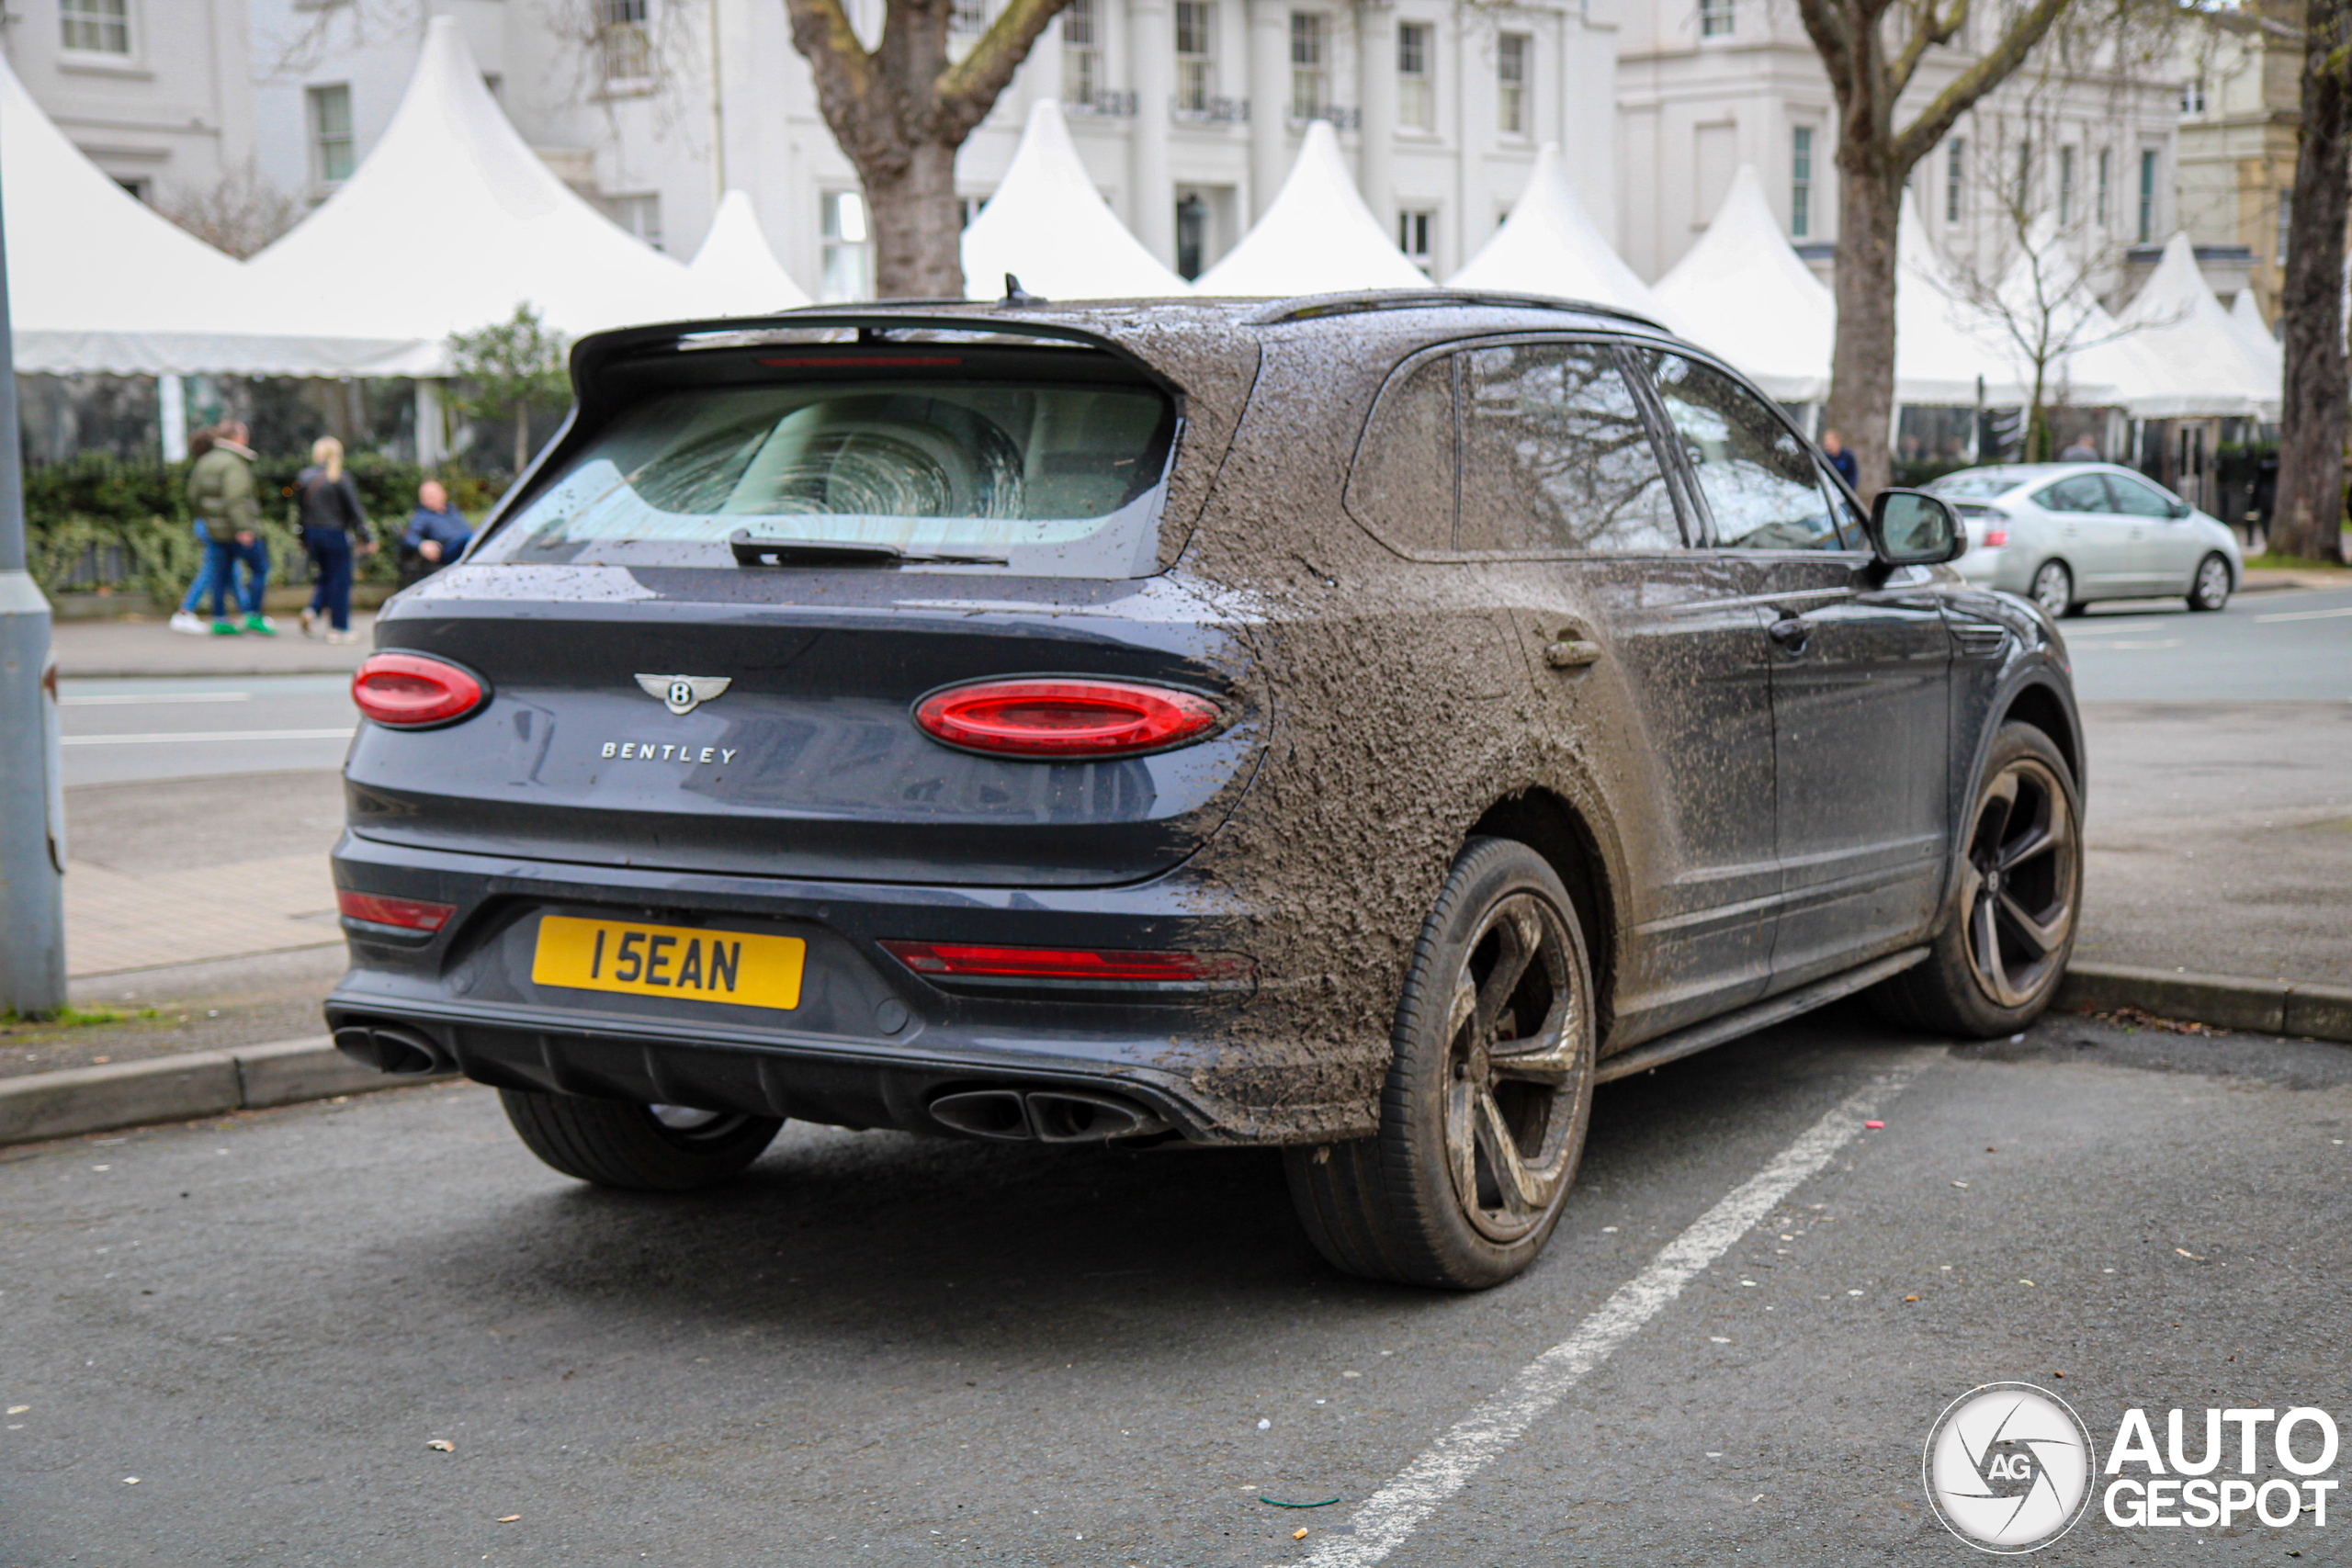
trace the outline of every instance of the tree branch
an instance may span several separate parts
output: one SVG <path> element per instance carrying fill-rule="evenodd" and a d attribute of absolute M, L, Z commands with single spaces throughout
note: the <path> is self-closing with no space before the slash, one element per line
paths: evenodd
<path fill-rule="evenodd" d="M 1939 17 L 1933 0 L 1926 0 L 1911 35 L 1890 68 L 1890 96 L 1897 98 L 1907 85 L 1928 47 L 1949 43 L 1966 25 L 1971 10 L 1970 0 L 1953 0 L 1951 10 Z"/>
<path fill-rule="evenodd" d="M 2070 0 L 2037 0 L 2030 8 L 2016 17 L 1996 45 L 1966 68 L 1917 116 L 1910 126 L 1894 135 L 1891 150 L 1893 165 L 1897 171 L 1907 170 L 1943 139 L 1962 114 L 2007 78 L 2048 32 L 2066 8 Z"/>
<path fill-rule="evenodd" d="M 795 47 L 810 63 L 823 115 L 854 164 L 864 173 L 870 159 L 888 158 L 892 139 L 873 134 L 872 118 L 876 110 L 873 62 L 856 34 L 839 0 L 785 0 Z"/>
<path fill-rule="evenodd" d="M 958 142 L 984 118 L 1027 56 L 1034 43 L 1069 0 L 1009 0 L 974 48 L 940 77 L 933 91 L 933 112 L 944 133 Z"/>
<path fill-rule="evenodd" d="M 1851 67 L 1850 34 L 1846 15 L 1836 0 L 1796 0 L 1800 18 L 1829 76 L 1833 91 L 1842 105 L 1852 96 L 1856 85 Z"/>

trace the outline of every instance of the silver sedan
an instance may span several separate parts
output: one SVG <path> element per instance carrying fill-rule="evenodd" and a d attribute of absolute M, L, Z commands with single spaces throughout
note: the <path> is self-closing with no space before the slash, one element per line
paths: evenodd
<path fill-rule="evenodd" d="M 2053 616 L 2069 614 L 2096 600 L 2182 596 L 2195 611 L 2220 611 L 2243 580 L 2242 549 L 2229 527 L 2131 469 L 2100 463 L 2052 463 L 1976 468 L 1942 476 L 1926 488 L 1953 502 L 1968 531 L 1970 550 L 1954 564 L 1967 581 L 2029 596 Z"/>

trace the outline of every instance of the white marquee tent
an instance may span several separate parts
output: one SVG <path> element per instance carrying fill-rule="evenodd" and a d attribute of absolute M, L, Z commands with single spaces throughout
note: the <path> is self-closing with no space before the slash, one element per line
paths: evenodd
<path fill-rule="evenodd" d="M 2283 381 L 2283 345 L 2272 333 L 2264 320 L 2253 290 L 2241 289 L 2229 310 L 2230 320 L 2250 358 L 2271 376 Z"/>
<path fill-rule="evenodd" d="M 1329 121 L 1311 122 L 1295 163 L 1273 201 L 1236 247 L 1197 280 L 1196 292 L 1211 297 L 1276 297 L 1333 291 L 1429 288 L 1430 280 L 1398 250 L 1357 191 Z"/>
<path fill-rule="evenodd" d="M 1159 298 L 1191 294 L 1191 286 L 1157 258 L 1124 226 L 1100 195 L 1082 164 L 1057 102 L 1044 98 L 1033 105 L 1025 129 L 999 187 L 963 233 L 962 260 L 968 297 L 978 300 L 1000 298 L 1008 274 L 1017 276 L 1024 291 L 1049 299 Z"/>
<path fill-rule="evenodd" d="M 2030 398 L 2030 362 L 2021 365 L 2016 348 L 1997 321 L 1966 300 L 1959 282 L 1933 248 L 1911 192 L 1902 194 L 1897 227 L 1896 345 L 1896 398 L 1899 404 L 1967 406 L 1976 403 L 1981 381 L 1983 400 L 1990 406 L 2018 406 Z M 2103 400 L 2112 398 L 2112 389 L 2078 389 Z"/>
<path fill-rule="evenodd" d="M 365 374 L 413 348 L 413 342 L 374 337 L 358 323 L 331 323 L 271 298 L 241 264 L 201 242 L 142 204 L 92 164 L 44 115 L 6 64 L 0 59 L 0 187 L 6 191 L 8 283 L 17 371 L 25 373 L 143 375 L 227 374 L 318 376 Z"/>
<path fill-rule="evenodd" d="M 1826 397 L 1836 314 L 1834 299 L 1785 240 L 1754 166 L 1742 164 L 1707 231 L 1656 287 L 1656 296 L 1689 338 L 1738 367 L 1772 397 L 1791 403 L 1817 400 Z"/>
<path fill-rule="evenodd" d="M 2280 374 L 2256 359 L 2204 279 L 2186 232 L 2178 232 L 2167 243 L 2157 267 L 2118 319 L 2132 332 L 2128 340 L 2164 378 L 2163 383 L 2126 399 L 2127 409 L 2138 418 L 2159 418 L 2249 415 L 2276 420 L 2280 401 Z"/>
<path fill-rule="evenodd" d="M 1622 261 L 1589 215 L 1575 190 L 1557 142 L 1543 144 L 1525 187 L 1504 224 L 1448 283 L 1452 288 L 1547 295 L 1627 309 L 1679 331 L 1675 312 Z"/>
<path fill-rule="evenodd" d="M 718 315 L 763 315 L 809 304 L 809 296 L 786 273 L 769 247 L 748 194 L 739 189 L 725 193 L 706 238 L 686 269 L 702 293 L 707 310 Z"/>
<path fill-rule="evenodd" d="M 293 310 L 345 322 L 364 335 L 417 340 L 420 345 L 392 374 L 446 375 L 447 334 L 503 321 L 523 302 L 535 307 L 548 326 L 572 336 L 611 327 L 711 314 L 710 302 L 684 265 L 628 236 L 563 184 L 521 139 L 490 95 L 454 17 L 432 18 L 415 73 L 377 147 L 338 192 L 302 223 L 247 264 L 255 281 Z"/>

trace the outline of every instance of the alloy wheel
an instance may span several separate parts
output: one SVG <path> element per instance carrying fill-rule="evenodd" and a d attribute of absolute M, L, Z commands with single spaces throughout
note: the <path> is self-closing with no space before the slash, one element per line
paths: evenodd
<path fill-rule="evenodd" d="M 1582 1100 L 1590 1093 L 1590 1059 L 1583 1045 L 1589 1025 L 1577 965 L 1563 919 L 1545 899 L 1521 892 L 1498 901 L 1486 917 L 1455 983 L 1449 1020 L 1444 1139 L 1454 1194 L 1471 1225 L 1490 1240 L 1508 1243 L 1525 1235 L 1544 1220 L 1575 1168 L 1581 1151 Z"/>
<path fill-rule="evenodd" d="M 2069 800 L 2055 775 L 2042 762 L 2028 756 L 2012 761 L 1995 777 L 1979 800 L 1962 878 L 1968 961 L 1977 985 L 2002 1008 L 2022 1007 L 2052 983 L 2067 949 L 2077 910 L 2080 863 Z"/>
<path fill-rule="evenodd" d="M 2231 586 L 2228 564 L 2218 556 L 2209 556 L 2200 563 L 2191 596 L 2197 605 L 2203 609 L 2218 609 L 2227 603 Z"/>
<path fill-rule="evenodd" d="M 2073 602 L 2071 575 L 2064 565 L 2051 561 L 2039 570 L 2032 583 L 2031 597 L 2052 619 L 2064 617 Z"/>

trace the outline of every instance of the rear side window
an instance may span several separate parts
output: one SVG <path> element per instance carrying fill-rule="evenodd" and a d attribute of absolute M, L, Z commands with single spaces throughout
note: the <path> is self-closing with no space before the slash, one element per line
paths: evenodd
<path fill-rule="evenodd" d="M 2106 491 L 2098 473 L 2073 475 L 2044 488 L 2032 498 L 2036 502 L 2048 510 L 2065 513 L 2103 513 L 2111 510 Z"/>
<path fill-rule="evenodd" d="M 1375 407 L 1351 468 L 1346 500 L 1349 510 L 1380 539 L 1401 551 L 1442 554 L 1453 548 L 1455 502 L 1456 432 L 1453 384 L 1455 356 L 1441 353 L 1424 360 L 1387 385 Z"/>
<path fill-rule="evenodd" d="M 884 544 L 910 552 L 1001 556 L 1018 570 L 1056 570 L 1046 556 L 1113 532 L 1149 536 L 1176 422 L 1171 400 L 1152 387 L 1110 384 L 1051 385 L 879 378 L 661 389 L 625 409 L 574 455 L 565 471 L 501 531 L 511 558 L 708 559 L 707 549 L 681 553 L 673 547 L 720 544 L 740 529 L 759 537 Z M 1131 537 L 1103 558 L 1136 558 Z"/>
<path fill-rule="evenodd" d="M 1659 457 L 1613 351 L 1601 344 L 1537 342 L 1474 349 L 1463 353 L 1461 502 L 1455 547 L 1467 551 L 1582 551 L 1640 552 L 1680 548 L 1684 542 Z"/>
<path fill-rule="evenodd" d="M 1770 550 L 1842 549 L 1849 547 L 1839 532 L 1839 509 L 1833 510 L 1811 454 L 1770 405 L 1713 368 L 1670 354 L 1655 355 L 1656 382 L 1670 424 L 1713 519 L 1717 543 L 1724 547 Z"/>

